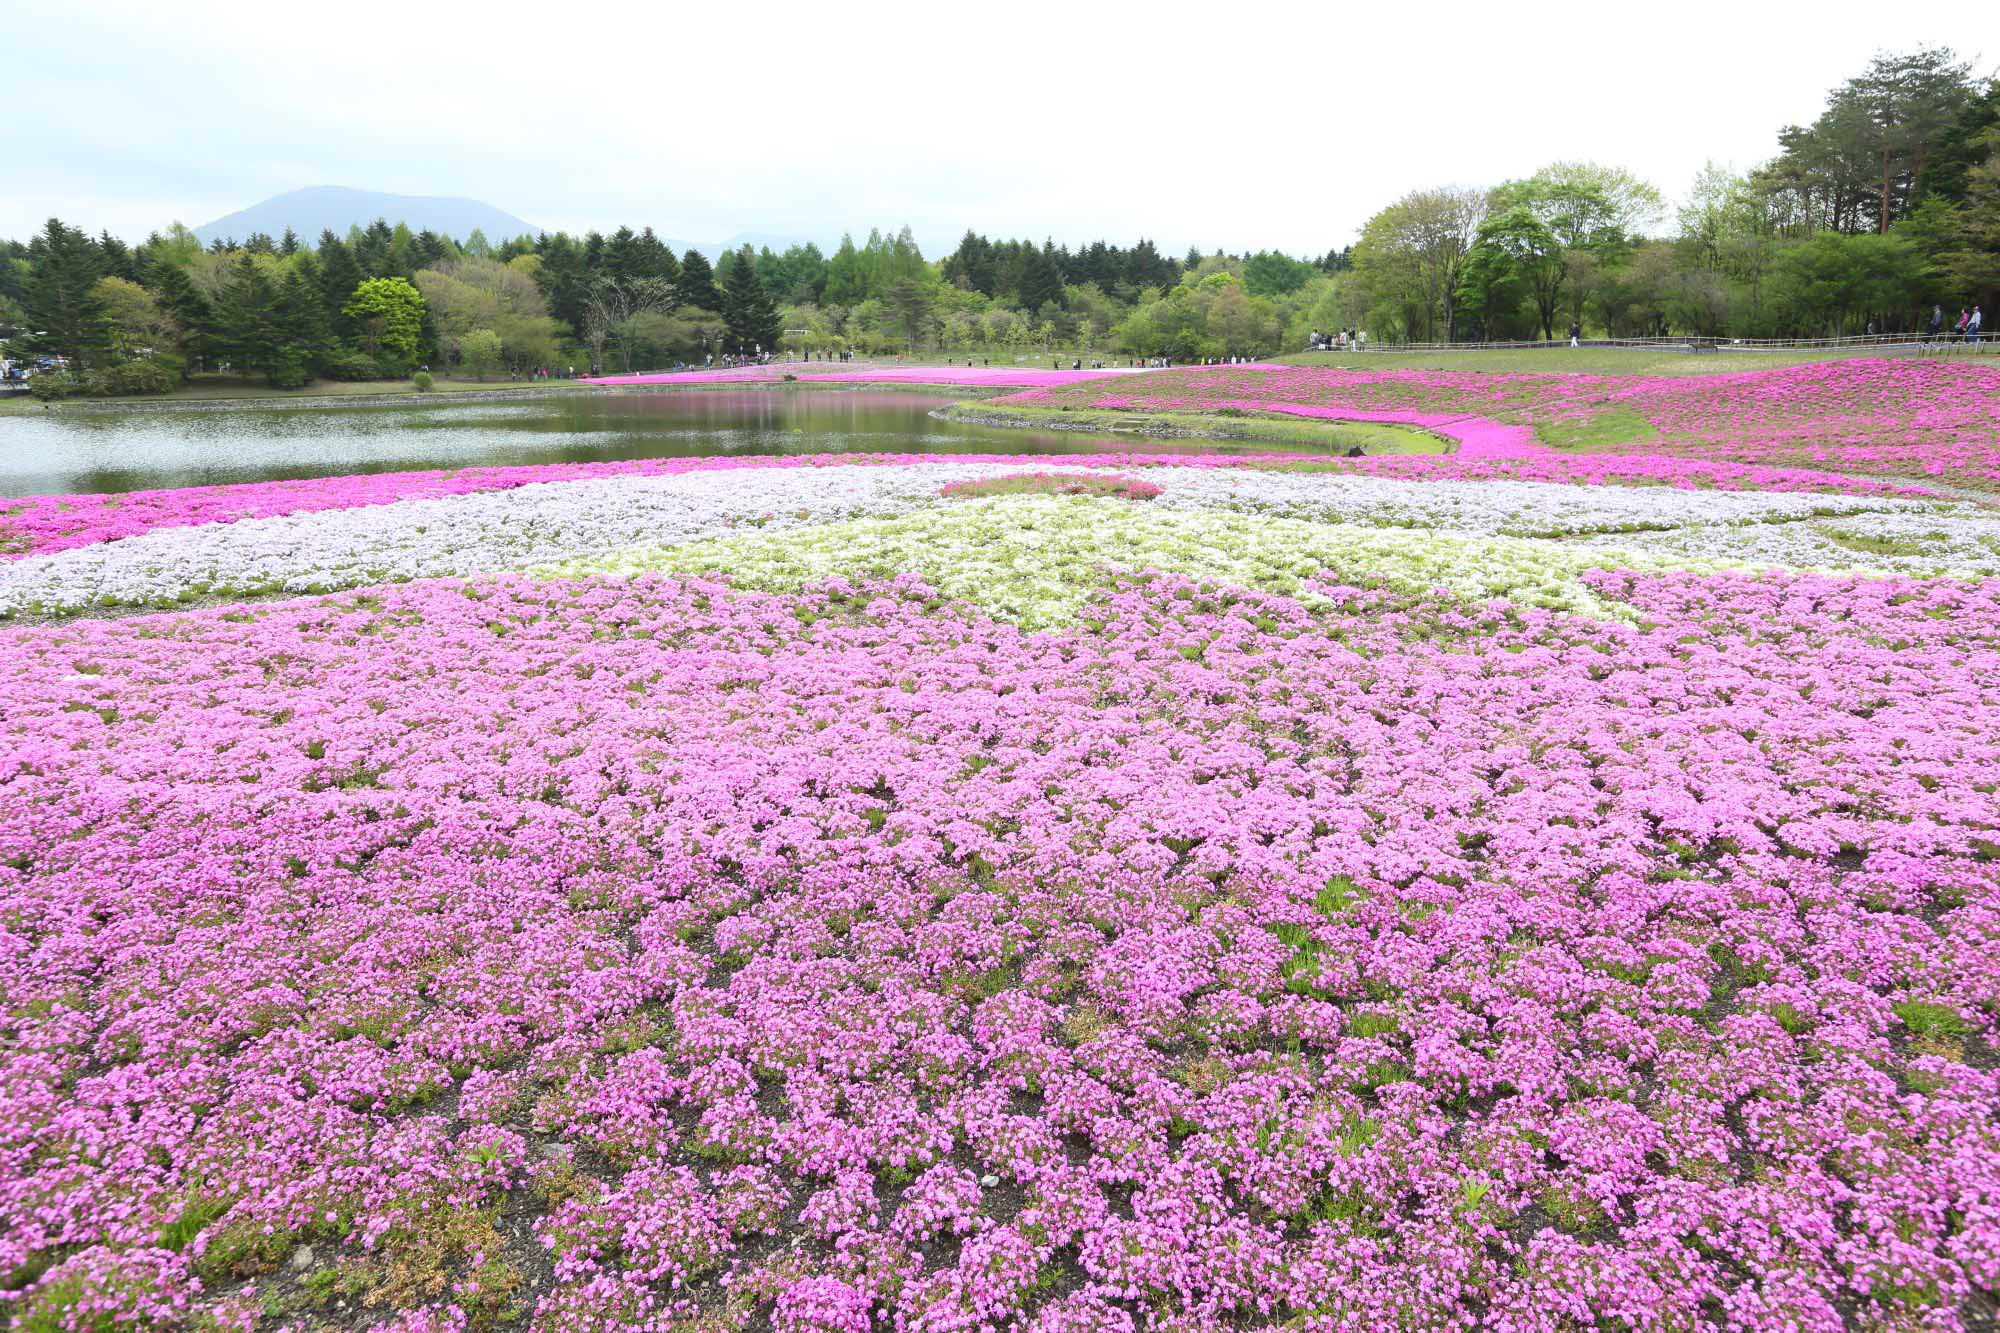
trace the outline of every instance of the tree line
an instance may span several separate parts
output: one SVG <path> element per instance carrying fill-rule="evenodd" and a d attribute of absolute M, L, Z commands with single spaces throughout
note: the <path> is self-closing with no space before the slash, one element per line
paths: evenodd
<path fill-rule="evenodd" d="M 421 366 L 480 378 L 571 365 L 642 369 L 754 352 L 985 352 L 1045 349 L 1190 360 L 1301 349 L 1313 332 L 1365 328 L 1373 341 L 1550 338 L 1573 323 L 1597 334 L 1820 335 L 1919 328 L 1933 305 L 1993 304 L 2000 291 L 2000 79 L 1981 81 L 1948 49 L 1882 55 L 1830 92 L 1816 121 L 1780 131 L 1776 157 L 1746 172 L 1707 167 L 1671 213 L 1659 188 L 1616 166 L 1564 162 L 1492 187 L 1415 190 L 1372 215 L 1353 244 L 1307 258 L 1275 252 L 1162 254 L 1151 241 L 1067 246 L 967 232 L 951 254 L 927 260 L 907 228 L 845 238 L 830 256 L 815 245 L 678 254 L 649 229 L 460 240 L 381 221 L 309 243 L 290 233 L 203 244 L 179 225 L 135 245 L 53 220 L 27 242 L 0 241 L 0 329 L 10 349 L 65 357 L 72 372 L 45 380 L 49 391 L 159 392 L 198 370 L 228 369 L 292 387 L 315 379 L 396 379 Z"/>
<path fill-rule="evenodd" d="M 1549 339 L 1573 323 L 1607 335 L 1831 336 L 1923 330 L 1935 307 L 1992 306 L 2000 291 L 2000 78 L 1981 81 L 1947 48 L 1879 55 L 1860 73 L 1832 90 L 1814 122 L 1781 130 L 1777 156 L 1746 172 L 1706 166 L 1671 213 L 1657 188 L 1616 167 L 1564 162 L 1489 189 L 1445 188 L 1413 192 L 1372 216 L 1354 250 L 1354 277 L 1334 302 L 1336 326 L 1355 324 L 1408 340 Z"/>

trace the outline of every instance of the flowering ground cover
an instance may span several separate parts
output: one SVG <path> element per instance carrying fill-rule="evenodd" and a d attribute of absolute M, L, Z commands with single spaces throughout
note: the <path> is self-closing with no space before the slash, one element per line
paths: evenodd
<path fill-rule="evenodd" d="M 911 458 L 493 472 L 464 487 L 443 473 L 146 498 L 142 523 L 61 533 L 0 569 L 0 662 L 0 1306 L 16 1328 L 1020 1332 L 1279 1329 L 1992 1329 L 2000 1297 L 2000 517 L 1974 502 L 1727 459 L 1618 456 L 1619 472 L 1549 452 L 1349 460 Z"/>
<path fill-rule="evenodd" d="M 9 559 L 97 545 L 154 531 L 479 493 L 538 483 L 628 476 L 657 477 L 718 470 L 844 466 L 898 466 L 930 461 L 929 455 L 829 454 L 798 457 L 764 456 L 660 458 L 371 474 L 114 493 L 0 498 L 0 567 Z M 1930 489 L 1886 482 L 1830 478 L 1824 472 L 1626 455 L 1567 456 L 1546 451 L 1502 459 L 1463 457 L 1320 459 L 1297 453 L 1212 455 L 1148 453 L 1109 448 L 1096 453 L 1053 458 L 1004 454 L 954 456 L 958 461 L 1052 468 L 1319 466 L 1327 470 L 1419 479 L 1474 480 L 1515 478 L 1550 482 L 1930 496 Z"/>
<path fill-rule="evenodd" d="M 1848 472 L 1942 479 L 1990 489 L 2000 487 L 2000 369 L 1927 358 L 1815 363 L 1762 371 L 1669 376 L 1398 370 L 1198 368 L 1122 382 L 1112 391 L 1086 384 L 1029 389 L 1000 402 L 1164 410 L 1212 410 L 1225 407 L 1430 425 L 1463 422 L 1476 429 L 1477 450 L 1497 456 L 1522 452 L 1528 434 L 1496 432 L 1506 424 L 1558 441 L 1582 436 L 1593 451 L 1650 454 L 1733 464 L 1823 467 Z"/>
<path fill-rule="evenodd" d="M 7 1004 L 4 1261 L 21 1315 L 249 1322 L 362 1310 L 414 1326 L 725 1327 L 1170 1327 L 1612 1323 L 1762 1327 L 1975 1320 L 2000 1282 L 2000 1091 L 1992 1068 L 2000 906 L 1994 584 L 1596 574 L 1593 590 L 1632 609 L 1626 624 L 1317 580 L 1307 601 L 1155 577 L 1115 581 L 1072 626 L 1036 635 L 954 607 L 917 578 L 768 595 L 699 579 L 426 582 L 357 597 L 10 632 L 4 657 Z"/>
<path fill-rule="evenodd" d="M 935 553 L 953 549 L 980 566 L 1027 541 L 992 589 L 1045 585 L 1058 608 L 1086 595 L 1094 563 L 1147 559 L 1194 576 L 1277 579 L 1270 586 L 1290 588 L 1304 558 L 1367 560 L 1374 575 L 1498 596 L 1512 589 L 1548 605 L 1593 606 L 1576 573 L 1645 559 L 1630 534 L 1676 534 L 1701 556 L 1668 555 L 1662 568 L 1786 567 L 1848 572 L 1975 576 L 2000 572 L 1993 518 L 1965 503 L 1797 492 L 1732 492 L 1368 477 L 1271 467 L 1147 465 L 1128 455 L 1122 472 L 1068 468 L 1048 475 L 1119 475 L 1159 491 L 1160 515 L 1136 516 L 1071 505 L 1005 507 L 983 554 L 966 543 L 981 514 L 938 494 L 946 485 L 1018 475 L 1017 459 L 682 470 L 661 475 L 625 474 L 152 531 L 0 563 L 0 618 L 72 615 L 97 609 L 175 607 L 212 599 L 339 590 L 395 581 L 542 567 L 626 571 L 711 559 L 733 571 L 761 563 L 769 543 L 709 550 L 698 543 L 798 529 L 809 562 L 837 573 L 868 552 L 878 572 L 937 567 Z M 1728 536 L 1699 538 L 1698 530 L 1748 526 L 1787 530 L 1736 559 Z M 1834 531 L 1862 533 L 1871 514 L 1900 519 L 1892 540 L 1844 540 Z"/>

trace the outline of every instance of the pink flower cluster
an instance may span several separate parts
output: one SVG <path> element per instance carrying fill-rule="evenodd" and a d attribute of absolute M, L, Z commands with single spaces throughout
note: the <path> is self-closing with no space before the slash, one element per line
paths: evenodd
<path fill-rule="evenodd" d="M 322 600 L 0 631 L 0 1298 L 29 1327 L 249 1318 L 341 1293 L 346 1324 L 441 1330 L 529 1316 L 557 1328 L 1127 1329 L 1987 1327 L 2000 1278 L 2000 586 L 1794 577 L 1593 576 L 1639 614 L 1627 625 L 1355 587 L 1328 572 L 1308 603 L 1150 576 L 1118 581 L 1073 629 L 1029 634 L 944 604 L 916 579 L 774 596 L 706 580 L 429 582 Z"/>
<path fill-rule="evenodd" d="M 1010 401 L 1172 410 L 1236 407 L 1345 419 L 1402 421 L 1436 427 L 1478 419 L 1522 433 L 1490 434 L 1483 427 L 1467 443 L 1469 452 L 1493 456 L 1519 453 L 1529 427 L 1572 427 L 1602 418 L 1612 426 L 1610 438 L 1593 449 L 1754 466 L 1810 467 L 1895 476 L 1944 478 L 1987 488 L 2000 484 L 2000 370 L 1941 359 L 1831 360 L 1772 370 L 1660 376 L 1548 373 L 1216 367 L 1170 372 L 1122 384 L 1111 397 L 1085 385 L 1017 394 Z M 1617 439 L 1618 429 L 1629 421 L 1629 438 Z"/>

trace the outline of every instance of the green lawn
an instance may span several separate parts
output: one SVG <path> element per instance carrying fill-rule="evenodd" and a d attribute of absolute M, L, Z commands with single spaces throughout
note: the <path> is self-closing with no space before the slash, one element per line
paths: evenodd
<path fill-rule="evenodd" d="M 1218 413 L 1109 409 L 1062 409 L 972 401 L 942 413 L 945 417 L 981 425 L 1154 438 L 1192 438 L 1264 442 L 1328 453 L 1342 453 L 1357 446 L 1370 456 L 1398 454 L 1442 454 L 1451 449 L 1449 440 L 1415 428 L 1369 422 L 1327 422 L 1283 416 L 1240 412 Z"/>

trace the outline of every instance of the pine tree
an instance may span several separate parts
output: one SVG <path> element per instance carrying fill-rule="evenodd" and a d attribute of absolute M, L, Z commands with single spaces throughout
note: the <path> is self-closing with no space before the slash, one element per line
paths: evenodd
<path fill-rule="evenodd" d="M 690 248 L 682 258 L 680 276 L 673 286 L 677 304 L 686 307 L 695 307 L 712 312 L 721 312 L 725 310 L 723 294 L 716 287 L 713 269 L 708 260 L 700 251 Z"/>
<path fill-rule="evenodd" d="M 355 259 L 360 266 L 365 278 L 377 278 L 395 275 L 394 264 L 391 253 L 395 235 L 384 219 L 377 218 L 363 231 L 358 243 L 353 246 Z"/>
<path fill-rule="evenodd" d="M 274 384 L 280 387 L 299 387 L 316 376 L 330 353 L 329 325 L 315 282 L 296 268 L 279 284 L 274 297 L 271 320 L 277 345 L 269 371 Z"/>
<path fill-rule="evenodd" d="M 238 369 L 272 371 L 279 342 L 274 318 L 278 290 L 263 266 L 249 251 L 241 251 L 224 280 L 215 305 L 216 351 Z"/>
<path fill-rule="evenodd" d="M 769 294 L 757 276 L 754 252 L 746 245 L 735 255 L 729 271 L 727 288 L 722 297 L 722 310 L 727 331 L 727 346 L 739 355 L 774 350 L 780 333 L 780 321 Z"/>
<path fill-rule="evenodd" d="M 1060 303 L 1062 292 L 1062 280 L 1051 253 L 1052 247 L 1038 250 L 1030 246 L 1024 251 L 1020 281 L 1020 299 L 1023 306 L 1038 316 L 1044 307 Z"/>
<path fill-rule="evenodd" d="M 538 240 L 535 250 L 541 261 L 534 278 L 548 304 L 549 312 L 573 331 L 581 331 L 584 326 L 586 308 L 590 295 L 590 276 L 583 251 L 573 239 L 564 233 L 547 233 Z"/>
<path fill-rule="evenodd" d="M 213 311 L 182 265 L 161 259 L 149 271 L 147 285 L 154 293 L 162 309 L 173 319 L 179 330 L 178 348 L 192 367 L 204 365 L 211 354 L 210 347 L 215 333 Z"/>
<path fill-rule="evenodd" d="M 94 242 L 82 232 L 51 218 L 29 247 L 30 274 L 24 286 L 22 303 L 35 349 L 75 358 L 90 344 L 98 328 L 99 310 L 90 290 L 103 273 L 101 257 Z"/>
<path fill-rule="evenodd" d="M 622 288 L 641 275 L 637 234 L 628 226 L 622 226 L 605 240 L 602 258 L 602 273 Z"/>
<path fill-rule="evenodd" d="M 131 251 L 124 242 L 107 231 L 101 232 L 96 244 L 100 260 L 101 275 L 118 277 L 135 283 L 140 280 L 139 266 Z"/>
<path fill-rule="evenodd" d="M 672 285 L 680 278 L 681 264 L 670 249 L 658 238 L 649 225 L 637 237 L 636 247 L 638 276 Z"/>
<path fill-rule="evenodd" d="M 318 248 L 320 297 L 330 330 L 334 336 L 345 341 L 354 339 L 359 331 L 351 318 L 344 313 L 344 307 L 366 276 L 349 245 L 327 230 L 322 233 Z"/>

